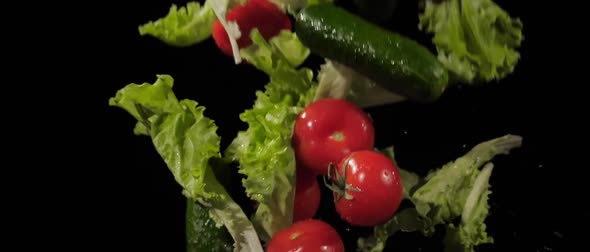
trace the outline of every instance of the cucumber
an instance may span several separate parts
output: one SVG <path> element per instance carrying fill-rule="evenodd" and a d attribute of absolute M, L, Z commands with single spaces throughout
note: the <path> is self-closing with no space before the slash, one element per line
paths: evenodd
<path fill-rule="evenodd" d="M 186 218 L 186 228 L 187 250 L 189 252 L 233 252 L 233 240 L 229 233 L 225 227 L 216 227 L 215 222 L 210 218 L 208 209 L 189 199 L 187 199 Z"/>
<path fill-rule="evenodd" d="M 412 100 L 422 102 L 430 102 L 438 99 L 446 89 L 448 82 L 448 72 L 432 53 L 425 47 L 411 39 L 373 24 L 342 8 L 331 4 L 319 4 L 309 6 L 303 9 L 296 15 L 295 32 L 302 43 L 310 49 L 312 53 L 335 61 L 347 66 L 371 79 L 384 88 Z"/>

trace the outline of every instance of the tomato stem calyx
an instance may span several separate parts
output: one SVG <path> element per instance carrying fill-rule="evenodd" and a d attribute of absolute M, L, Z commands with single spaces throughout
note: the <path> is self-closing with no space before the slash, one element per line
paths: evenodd
<path fill-rule="evenodd" d="M 339 201 L 343 195 L 346 200 L 352 200 L 354 197 L 347 191 L 362 192 L 359 188 L 354 187 L 351 185 L 346 183 L 346 169 L 351 158 L 352 157 L 348 157 L 345 161 L 342 168 L 342 174 L 339 173 L 337 167 L 332 163 L 329 164 L 328 169 L 328 174 L 327 176 L 328 180 L 332 181 L 331 183 L 326 180 L 326 176 L 323 177 L 324 183 L 329 189 L 335 193 L 334 198 L 335 202 Z M 333 176 L 332 174 L 336 174 Z"/>
<path fill-rule="evenodd" d="M 329 137 L 333 140 L 338 141 L 336 142 L 340 142 L 344 141 L 344 134 L 340 131 L 338 131 L 334 133 Z"/>

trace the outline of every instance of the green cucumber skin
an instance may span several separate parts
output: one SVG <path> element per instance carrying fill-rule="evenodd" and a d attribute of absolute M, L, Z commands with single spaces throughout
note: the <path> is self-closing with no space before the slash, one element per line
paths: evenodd
<path fill-rule="evenodd" d="M 186 218 L 186 228 L 187 252 L 233 252 L 233 240 L 225 227 L 217 227 L 214 221 L 210 218 L 208 209 L 189 199 L 187 199 Z"/>
<path fill-rule="evenodd" d="M 375 25 L 339 7 L 329 4 L 319 4 L 306 7 L 297 16 L 295 24 L 295 31 L 301 42 L 317 55 L 339 62 L 372 79 L 379 85 L 386 89 L 415 101 L 428 102 L 437 100 L 446 89 L 448 82 L 448 72 L 432 53 L 425 47 L 413 40 Z"/>

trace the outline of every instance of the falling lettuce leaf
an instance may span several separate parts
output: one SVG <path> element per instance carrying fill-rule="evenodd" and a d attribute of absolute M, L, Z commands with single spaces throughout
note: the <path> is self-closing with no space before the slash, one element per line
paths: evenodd
<path fill-rule="evenodd" d="M 294 68 L 302 64 L 307 58 L 310 54 L 309 48 L 305 47 L 298 38 L 296 34 L 290 31 L 285 30 L 281 30 L 277 35 L 271 38 L 269 42 L 272 48 L 279 52 L 283 59 L 290 64 L 290 66 Z M 262 39 L 261 35 L 258 31 L 251 34 L 257 40 L 259 44 L 266 43 Z M 256 46 L 249 49 L 256 48 L 261 48 Z"/>
<path fill-rule="evenodd" d="M 482 170 L 476 179 L 473 188 L 469 194 L 465 203 L 461 217 L 461 221 L 458 227 L 448 223 L 444 240 L 446 252 L 475 252 L 475 246 L 486 243 L 493 243 L 493 238 L 487 235 L 485 220 L 489 212 L 488 198 L 491 193 L 489 189 L 489 180 L 493 167 L 493 163 L 488 163 Z"/>
<path fill-rule="evenodd" d="M 292 72 L 297 70 L 294 69 L 304 62 L 310 54 L 310 50 L 301 43 L 296 34 L 289 31 L 282 31 L 267 42 L 256 27 L 251 32 L 250 37 L 253 43 L 251 46 L 241 49 L 241 55 L 257 68 L 272 77 L 279 75 L 281 71 L 287 71 Z M 312 73 L 309 69 L 305 68 L 301 71 Z"/>
<path fill-rule="evenodd" d="M 497 155 L 502 154 L 508 154 L 511 149 L 521 146 L 522 140 L 521 136 L 509 135 L 501 136 L 481 143 L 472 148 L 468 153 L 452 162 L 445 165 L 441 168 L 429 174 L 426 178 L 426 183 L 419 188 L 412 196 L 412 200 L 421 216 L 431 218 L 434 224 L 448 223 L 461 215 L 467 198 L 471 191 L 475 181 L 480 172 L 479 168 L 485 163 L 489 161 Z"/>
<path fill-rule="evenodd" d="M 233 200 L 216 178 L 209 161 L 214 158 L 220 158 L 220 137 L 216 134 L 217 127 L 212 120 L 203 115 L 205 108 L 190 100 L 178 100 L 172 91 L 173 79 L 170 75 L 158 75 L 158 79 L 153 85 L 148 83 L 138 84 L 129 84 L 117 92 L 115 97 L 109 99 L 109 105 L 119 107 L 125 110 L 135 118 L 141 126 L 136 126 L 134 131 L 151 137 L 154 146 L 174 176 L 177 183 L 181 185 L 183 189 L 182 193 L 189 199 L 196 201 L 209 208 L 209 215 L 220 225 L 224 225 L 234 239 L 234 251 L 253 252 L 263 252 L 262 247 L 252 224 L 239 206 Z"/>
<path fill-rule="evenodd" d="M 167 15 L 155 21 L 151 21 L 144 24 L 139 27 L 139 31 L 140 35 L 150 35 L 159 39 L 169 45 L 182 47 L 194 45 L 210 37 L 212 33 L 212 27 L 216 17 L 214 12 L 208 0 L 202 5 L 198 2 L 188 2 L 185 7 L 179 7 L 174 4 L 171 6 Z"/>
<path fill-rule="evenodd" d="M 239 172 L 247 176 L 243 181 L 247 195 L 259 203 L 253 221 L 262 239 L 267 241 L 278 231 L 291 225 L 294 199 L 295 165 L 295 158 L 291 143 L 294 123 L 297 115 L 312 99 L 317 84 L 312 81 L 313 75 L 310 69 L 295 69 L 295 63 L 304 61 L 300 53 L 292 54 L 281 53 L 280 39 L 275 42 L 267 43 L 255 28 L 251 34 L 253 45 L 241 51 L 243 57 L 254 66 L 269 75 L 270 81 L 265 87 L 265 91 L 256 92 L 257 98 L 252 109 L 247 110 L 240 115 L 240 119 L 248 124 L 248 130 L 239 132 L 224 154 L 228 160 L 239 162 Z"/>
<path fill-rule="evenodd" d="M 512 73 L 520 57 L 518 50 L 523 39 L 522 29 L 523 25 L 519 18 L 513 18 L 504 10 L 491 0 L 446 0 L 440 1 L 424 0 L 424 11 L 419 16 L 419 28 L 435 36 L 431 39 L 437 48 L 439 61 L 460 81 L 464 83 L 475 83 L 501 79 Z"/>
<path fill-rule="evenodd" d="M 445 225 L 447 232 L 444 240 L 446 252 L 474 252 L 475 246 L 493 242 L 493 238 L 488 236 L 484 222 L 489 212 L 488 197 L 491 192 L 489 188 L 489 180 L 493 167 L 491 163 L 485 164 L 499 154 L 508 154 L 512 149 L 522 146 L 522 137 L 514 135 L 504 135 L 478 144 L 463 156 L 437 170 L 430 173 L 424 179 L 420 178 L 416 174 L 399 169 L 403 179 L 410 179 L 410 181 L 404 181 L 404 191 L 410 187 L 409 196 L 404 192 L 404 200 L 410 201 L 414 206 L 402 209 L 389 221 L 385 224 L 376 226 L 372 236 L 358 240 L 358 251 L 367 252 L 380 252 L 384 250 L 388 238 L 398 232 L 419 232 L 425 236 L 433 236 L 436 225 Z M 393 149 L 386 148 L 382 152 L 393 158 Z M 457 226 L 453 224 L 459 217 L 461 222 Z M 485 165 L 480 172 L 480 166 Z"/>

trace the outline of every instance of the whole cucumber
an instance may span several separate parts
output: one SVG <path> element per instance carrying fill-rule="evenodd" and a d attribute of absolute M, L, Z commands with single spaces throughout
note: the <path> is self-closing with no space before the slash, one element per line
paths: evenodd
<path fill-rule="evenodd" d="M 430 102 L 439 98 L 446 89 L 448 82 L 448 72 L 432 53 L 425 47 L 411 39 L 391 31 L 386 30 L 349 12 L 342 8 L 331 4 L 319 4 L 306 7 L 296 15 L 295 32 L 303 44 L 310 48 L 311 52 L 318 55 L 335 61 L 347 66 L 373 80 L 379 85 L 388 90 L 413 100 L 423 102 Z"/>

